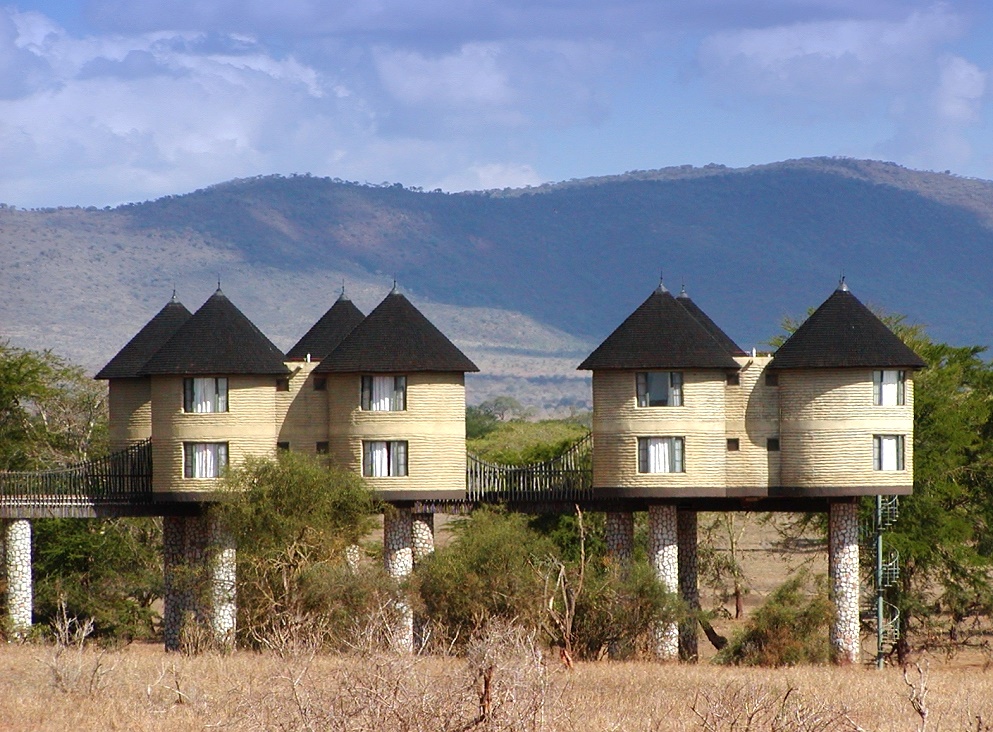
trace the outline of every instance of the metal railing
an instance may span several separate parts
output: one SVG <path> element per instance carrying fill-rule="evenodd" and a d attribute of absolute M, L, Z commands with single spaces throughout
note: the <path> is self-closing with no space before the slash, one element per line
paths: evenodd
<path fill-rule="evenodd" d="M 587 434 L 560 456 L 544 462 L 520 465 L 504 465 L 487 462 L 470 453 L 467 457 L 467 497 L 469 501 L 488 502 L 539 503 L 547 501 L 572 501 L 590 497 L 592 489 L 592 470 L 591 466 L 592 436 Z"/>

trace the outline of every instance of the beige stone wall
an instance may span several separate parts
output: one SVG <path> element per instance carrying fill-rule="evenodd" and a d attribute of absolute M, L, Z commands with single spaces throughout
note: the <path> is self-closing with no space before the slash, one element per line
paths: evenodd
<path fill-rule="evenodd" d="M 111 451 L 121 450 L 132 444 L 145 440 L 152 436 L 151 403 L 151 387 L 150 378 L 109 379 L 109 442 Z"/>
<path fill-rule="evenodd" d="M 275 398 L 276 410 L 276 424 L 278 428 L 278 442 L 289 442 L 289 450 L 315 455 L 317 442 L 328 442 L 328 391 L 315 390 L 315 377 L 312 372 L 319 362 L 286 362 L 292 373 L 289 379 L 289 392 L 276 392 Z"/>
<path fill-rule="evenodd" d="M 724 488 L 726 484 L 725 471 L 726 460 L 725 405 L 726 377 L 722 371 L 683 371 L 683 407 L 637 407 L 636 371 L 599 371 L 593 373 L 593 432 L 595 448 L 593 458 L 593 484 L 595 488 L 650 488 L 685 489 L 688 495 L 695 488 Z M 684 457 L 685 473 L 643 474 L 638 472 L 638 436 L 684 437 L 685 442 Z"/>
<path fill-rule="evenodd" d="M 408 475 L 404 477 L 367 478 L 371 487 L 378 491 L 452 491 L 461 495 L 465 490 L 466 457 L 465 434 L 465 398 L 464 375 L 460 373 L 407 373 L 406 409 L 402 411 L 378 412 L 361 410 L 361 374 L 329 374 L 327 387 L 330 453 L 343 467 L 362 475 L 362 440 L 408 440 Z"/>
<path fill-rule="evenodd" d="M 765 367 L 773 360 L 771 356 L 735 357 L 741 368 L 738 386 L 729 385 L 726 390 L 727 417 L 726 426 L 726 438 L 738 440 L 739 451 L 727 453 L 727 484 L 729 489 L 740 488 L 756 489 L 761 492 L 768 487 L 780 485 L 780 452 L 769 452 L 768 439 L 779 437 L 779 389 L 774 386 L 767 386 L 765 382 Z"/>
<path fill-rule="evenodd" d="M 873 371 L 866 369 L 823 369 L 802 372 L 786 371 L 780 374 L 782 485 L 803 488 L 832 487 L 908 487 L 913 481 L 913 382 L 908 373 L 905 405 L 889 407 L 874 406 L 873 401 Z M 905 471 L 876 471 L 873 466 L 873 434 L 905 435 Z"/>
<path fill-rule="evenodd" d="M 273 456 L 275 452 L 277 434 L 275 416 L 275 376 L 228 376 L 228 412 L 191 415 L 183 411 L 183 377 L 158 376 L 151 379 L 151 393 L 153 441 L 153 491 L 181 491 L 216 490 L 218 481 L 211 479 L 188 479 L 183 477 L 183 442 L 228 442 L 229 466 L 237 466 L 248 456 Z"/>

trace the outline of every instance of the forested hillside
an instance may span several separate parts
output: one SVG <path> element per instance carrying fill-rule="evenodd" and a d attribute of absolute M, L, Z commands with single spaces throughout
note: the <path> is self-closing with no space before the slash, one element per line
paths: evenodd
<path fill-rule="evenodd" d="M 826 298 L 843 273 L 859 298 L 928 325 L 934 337 L 960 344 L 993 343 L 987 255 L 993 248 L 993 183 L 868 161 L 809 159 L 743 169 L 682 167 L 522 189 L 458 194 L 407 189 L 398 184 L 372 186 L 307 176 L 268 176 L 224 183 L 192 193 L 102 210 L 0 211 L 0 247 L 6 256 L 0 279 L 1 332 L 18 345 L 54 348 L 94 368 L 109 358 L 176 289 L 189 308 L 196 309 L 221 279 L 225 291 L 279 346 L 289 347 L 331 303 L 343 279 L 356 302 L 367 312 L 390 289 L 393 279 L 492 376 L 508 379 L 545 378 L 540 392 L 579 386 L 573 366 L 647 296 L 662 274 L 671 290 L 685 284 L 691 296 L 743 347 L 762 346 L 785 315 L 797 316 Z"/>

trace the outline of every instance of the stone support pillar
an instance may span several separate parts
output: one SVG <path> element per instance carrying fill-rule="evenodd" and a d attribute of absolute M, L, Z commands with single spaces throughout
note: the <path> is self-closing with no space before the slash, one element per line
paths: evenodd
<path fill-rule="evenodd" d="M 10 625 L 14 637 L 21 638 L 26 637 L 30 632 L 32 624 L 33 602 L 32 570 L 31 561 L 31 525 L 29 520 L 19 519 L 8 521 L 5 527 L 4 546 L 5 550 L 4 554 L 7 585 L 7 602 Z"/>
<path fill-rule="evenodd" d="M 357 573 L 360 568 L 362 554 L 362 550 L 360 546 L 356 544 L 351 544 L 345 547 L 345 557 L 346 565 L 352 573 Z"/>
<path fill-rule="evenodd" d="M 836 663 L 859 663 L 861 652 L 859 614 L 860 580 L 859 575 L 859 523 L 857 502 L 830 502 L 829 515 L 829 568 L 832 595 L 836 608 L 836 617 L 831 632 L 831 643 Z"/>
<path fill-rule="evenodd" d="M 413 569 L 413 524 L 410 508 L 388 508 L 384 516 L 384 566 L 389 576 L 399 581 L 409 576 Z M 394 621 L 391 628 L 391 643 L 397 651 L 409 653 L 413 651 L 414 645 L 413 614 L 412 609 L 408 603 L 398 596 L 393 608 L 394 614 Z"/>
<path fill-rule="evenodd" d="M 695 662 L 698 657 L 697 613 L 700 609 L 700 602 L 698 582 L 698 561 L 697 554 L 698 540 L 697 529 L 698 523 L 696 511 L 679 510 L 677 515 L 679 592 L 691 615 L 679 624 L 679 655 L 682 660 Z"/>
<path fill-rule="evenodd" d="M 434 552 L 434 513 L 418 513 L 412 515 L 412 559 L 415 566 L 426 557 Z"/>
<path fill-rule="evenodd" d="M 605 535 L 608 557 L 621 567 L 627 565 L 632 561 L 634 545 L 634 517 L 632 512 L 607 512 L 606 519 Z"/>
<path fill-rule="evenodd" d="M 675 593 L 679 592 L 677 511 L 674 505 L 651 505 L 649 509 L 649 558 L 657 578 L 667 592 Z M 663 622 L 655 630 L 655 653 L 659 660 L 666 661 L 677 660 L 679 652 L 679 632 L 677 623 Z"/>
<path fill-rule="evenodd" d="M 237 622 L 236 583 L 237 550 L 234 538 L 218 519 L 215 513 L 208 516 L 208 565 L 210 590 L 208 594 L 211 606 L 208 610 L 214 640 L 223 648 L 234 649 L 235 637 Z"/>

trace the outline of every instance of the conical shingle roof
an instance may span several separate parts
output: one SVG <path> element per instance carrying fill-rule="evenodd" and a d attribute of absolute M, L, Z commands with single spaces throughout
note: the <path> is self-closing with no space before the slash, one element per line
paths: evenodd
<path fill-rule="evenodd" d="M 174 297 L 96 374 L 96 379 L 134 378 L 139 376 L 139 372 L 149 360 L 179 329 L 191 316 L 191 312 Z"/>
<path fill-rule="evenodd" d="M 394 290 L 360 323 L 342 341 L 315 369 L 315 373 L 346 372 L 392 373 L 401 372 L 475 372 L 480 369 L 467 357 L 418 310 L 401 294 Z"/>
<path fill-rule="evenodd" d="M 711 335 L 731 356 L 743 356 L 747 354 L 695 303 L 683 289 L 676 298 L 677 302 L 685 308 Z"/>
<path fill-rule="evenodd" d="M 661 285 L 629 317 L 594 350 L 578 368 L 588 370 L 617 369 L 717 369 L 738 370 L 738 366 L 724 346 L 716 340 L 700 322 Z"/>
<path fill-rule="evenodd" d="M 840 287 L 800 326 L 778 350 L 767 368 L 776 369 L 848 368 L 923 368 L 927 364 L 902 341 L 875 315 L 849 291 L 843 282 Z"/>
<path fill-rule="evenodd" d="M 276 375 L 288 373 L 283 354 L 219 289 L 178 330 L 141 369 L 140 375 L 222 375 L 231 374 Z"/>
<path fill-rule="evenodd" d="M 365 317 L 359 309 L 343 293 L 332 306 L 288 352 L 286 357 L 290 360 L 305 360 L 309 354 L 312 360 L 320 361 L 333 351 L 342 341 Z"/>

